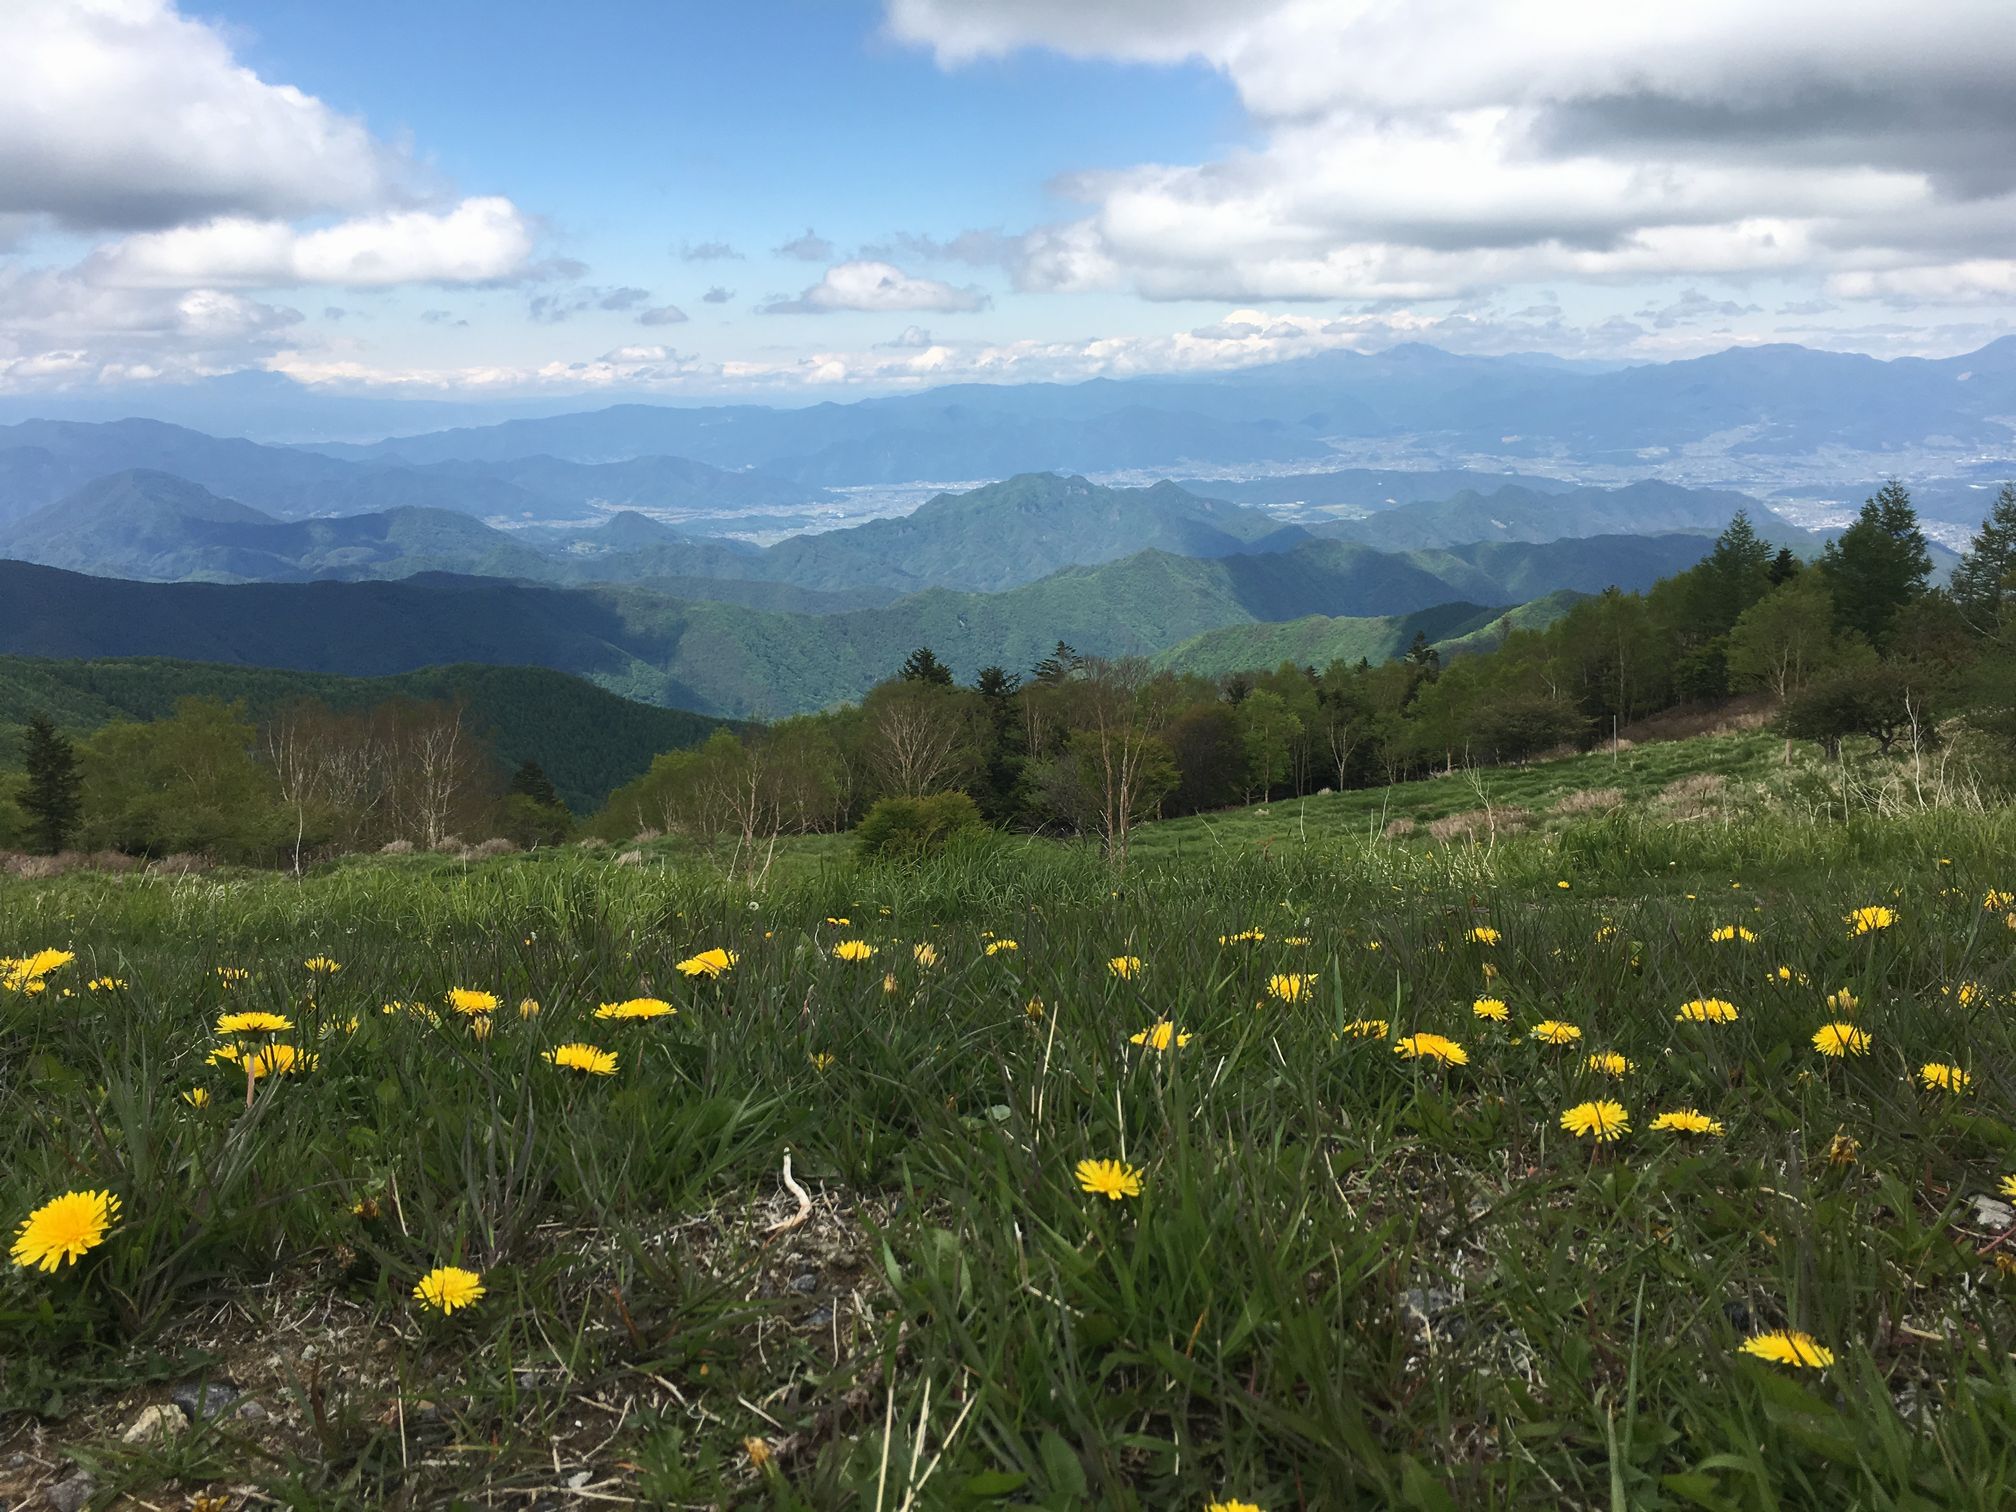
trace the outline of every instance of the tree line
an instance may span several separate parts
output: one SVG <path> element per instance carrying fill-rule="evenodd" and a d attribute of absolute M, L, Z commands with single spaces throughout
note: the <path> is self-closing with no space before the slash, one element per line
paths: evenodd
<path fill-rule="evenodd" d="M 878 802 L 963 792 L 993 826 L 1093 834 L 1120 860 L 1137 820 L 1332 789 L 1385 784 L 1455 767 L 1523 761 L 1550 751 L 1585 748 L 1638 720 L 1677 709 L 1711 709 L 1738 695 L 1765 695 L 1785 732 L 1837 755 L 1848 738 L 1866 736 L 1882 751 L 1936 743 L 1961 720 L 2016 752 L 2016 488 L 2005 486 L 1948 586 L 1934 587 L 1928 543 L 1905 487 L 1890 482 L 1812 563 L 1766 542 L 1740 512 L 1697 565 L 1636 594 L 1613 590 L 1581 600 L 1545 629 L 1509 631 L 1495 648 L 1447 660 L 1422 638 L 1399 660 L 1280 667 L 1217 679 L 1152 670 L 1142 660 L 1081 657 L 1065 644 L 1027 673 L 988 666 L 966 687 L 925 647 L 856 704 L 659 756 L 647 773 L 617 791 L 589 827 L 610 839 L 673 832 L 758 864 L 779 834 L 848 829 Z"/>

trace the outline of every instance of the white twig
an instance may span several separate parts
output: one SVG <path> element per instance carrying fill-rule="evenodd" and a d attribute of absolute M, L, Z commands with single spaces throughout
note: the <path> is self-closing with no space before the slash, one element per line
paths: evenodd
<path fill-rule="evenodd" d="M 795 1213 L 771 1225 L 765 1232 L 773 1234 L 794 1229 L 807 1220 L 812 1210 L 812 1198 L 793 1178 L 791 1156 L 787 1149 L 783 1159 L 782 1176 L 783 1184 L 797 1200 L 798 1207 Z"/>

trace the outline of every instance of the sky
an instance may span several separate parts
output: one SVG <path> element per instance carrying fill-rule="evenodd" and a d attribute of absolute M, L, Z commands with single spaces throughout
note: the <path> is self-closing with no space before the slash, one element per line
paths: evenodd
<path fill-rule="evenodd" d="M 1646 362 L 1777 340 L 1889 356 L 1967 351 L 2016 327 L 2016 7 L 2007 0 L 1706 0 L 1660 8 L 1580 0 L 599 0 L 570 7 L 516 0 L 227 0 L 6 0 L 0 7 L 0 392 L 113 390 L 253 370 L 344 393 L 453 397 L 613 393 L 800 403 L 965 381 L 1017 381 L 1214 370 L 1415 340 L 1453 349 Z"/>

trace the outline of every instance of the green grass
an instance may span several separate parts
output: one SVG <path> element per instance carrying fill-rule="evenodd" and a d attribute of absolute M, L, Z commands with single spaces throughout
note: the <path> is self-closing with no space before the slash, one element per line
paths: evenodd
<path fill-rule="evenodd" d="M 1124 880 L 1082 848 L 1012 843 L 909 871 L 802 860 L 753 893 L 683 865 L 616 866 L 613 849 L 455 865 L 432 857 L 358 863 L 310 876 L 0 882 L 0 954 L 58 945 L 79 953 L 42 996 L 0 993 L 0 1219 L 73 1188 L 110 1187 L 124 1199 L 124 1222 L 77 1267 L 0 1279 L 0 1452 L 41 1445 L 0 1487 L 26 1495 L 63 1451 L 150 1505 L 239 1484 L 296 1507 L 564 1504 L 568 1491 L 653 1506 L 1191 1508 L 1232 1496 L 1270 1508 L 1932 1508 L 1997 1505 L 2016 1473 L 2016 1297 L 1968 1203 L 2015 1169 L 2011 930 L 1983 895 L 2016 884 L 2010 812 L 1798 823 L 1779 813 L 1675 826 L 1624 810 L 1481 847 L 1362 840 L 1367 796 L 1302 840 L 1274 814 L 1158 828 Z M 117 1442 L 139 1405 L 204 1372 L 246 1387 L 271 1415 L 212 1422 L 152 1448 Z M 220 1010 L 282 1012 L 317 1069 L 258 1082 L 207 1060 Z M 1459 1038 L 1470 1063 L 1439 1072 L 1345 1028 L 1367 1018 Z M 1829 1370 L 1791 1372 L 1738 1352 L 1749 1330 L 1806 1328 L 1837 1355 Z M 489 1295 L 451 1320 L 424 1314 L 410 1289 L 437 1262 L 480 1269 Z M 1561 1131 L 1563 1108 L 1610 1094 L 1630 1108 L 1632 1132 L 1600 1152 Z M 1867 1056 L 1830 1063 L 1808 1045 L 1844 986 L 1874 1039 Z M 1121 1157 L 1145 1172 L 1141 1197 L 1113 1203 L 1078 1190 L 1074 1164 Z M 1648 1129 L 1654 1112 L 1685 1106 L 1723 1120 L 1727 1137 L 1692 1144 Z M 578 1038 L 619 1052 L 615 1076 L 563 1073 L 540 1052 Z M 484 1040 L 439 1005 L 455 985 L 504 1000 Z M 596 1004 L 647 993 L 677 1004 L 673 1018 L 600 1022 Z M 673 963 L 717 944 L 741 957 L 719 983 L 688 982 Z M 1912 1079 L 1932 1059 L 1968 1068 L 1971 1095 L 1932 1094 Z M 1675 1023 L 1679 1003 L 1712 994 L 1740 1005 L 1732 1025 Z M 1514 1036 L 1543 1017 L 1579 1024 L 1582 1044 L 1557 1051 Z M 1196 1037 L 1164 1055 L 1128 1043 L 1162 1016 Z M 1842 915 L 1872 902 L 1897 910 L 1893 928 L 1852 939 Z M 1659 788 L 1651 750 L 1625 753 L 1617 784 Z M 1469 1005 L 1485 989 L 1511 1003 L 1511 1030 L 1476 1021 Z M 1271 1000 L 1271 973 L 1316 973 L 1305 1001 Z M 813 1206 L 802 1226 L 781 1178 L 786 1153 Z M 1621 1083 L 1584 1067 L 1599 1048 L 1636 1064 Z M 863 966 L 831 957 L 845 937 L 878 947 Z M 1861 1142 L 1853 1165 L 1828 1163 L 1836 1132 Z M 344 964 L 324 980 L 300 964 L 320 952 Z M 1733 922 L 1757 942 L 1712 943 Z"/>

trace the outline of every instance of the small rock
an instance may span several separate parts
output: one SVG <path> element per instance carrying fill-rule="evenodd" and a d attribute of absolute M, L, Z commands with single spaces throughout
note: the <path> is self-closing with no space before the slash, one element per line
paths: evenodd
<path fill-rule="evenodd" d="M 832 1307 L 822 1305 L 809 1314 L 805 1320 L 806 1326 L 813 1328 L 823 1328 L 829 1326 L 834 1316 Z"/>
<path fill-rule="evenodd" d="M 179 1433 L 186 1427 L 188 1421 L 180 1407 L 168 1404 L 155 1404 L 144 1408 L 122 1435 L 122 1442 L 131 1445 L 147 1443 Z"/>
<path fill-rule="evenodd" d="M 174 1387 L 170 1394 L 170 1400 L 192 1420 L 219 1415 L 240 1398 L 240 1392 L 236 1387 L 224 1382 L 188 1382 Z"/>
<path fill-rule="evenodd" d="M 45 1502 L 57 1512 L 80 1512 L 95 1491 L 95 1482 L 89 1473 L 78 1471 L 44 1491 Z"/>
<path fill-rule="evenodd" d="M 1998 1198 L 1982 1195 L 1971 1197 L 1974 1219 L 1977 1225 L 1999 1231 L 2016 1225 L 2016 1208 Z"/>
<path fill-rule="evenodd" d="M 806 1272 L 795 1276 L 789 1283 L 791 1290 L 804 1294 L 811 1294 L 818 1289 L 820 1278 L 816 1273 Z"/>
<path fill-rule="evenodd" d="M 1461 1338 L 1468 1329 L 1463 1318 L 1451 1315 L 1458 1301 L 1453 1294 L 1440 1288 L 1409 1288 L 1402 1296 L 1403 1311 L 1411 1328 L 1432 1338 L 1453 1342 Z"/>
<path fill-rule="evenodd" d="M 247 1398 L 240 1401 L 234 1411 L 233 1416 L 246 1423 L 258 1423 L 266 1421 L 270 1416 L 269 1412 L 259 1401 Z"/>

